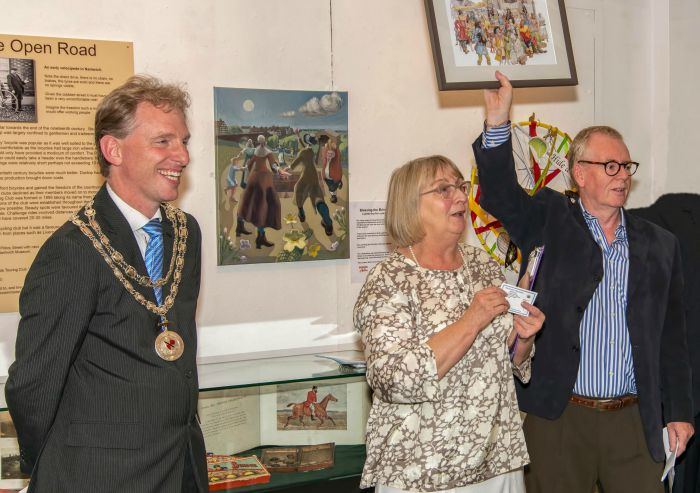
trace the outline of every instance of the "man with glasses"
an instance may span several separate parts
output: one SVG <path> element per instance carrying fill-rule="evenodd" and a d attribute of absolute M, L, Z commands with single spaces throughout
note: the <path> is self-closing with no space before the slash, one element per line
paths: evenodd
<path fill-rule="evenodd" d="M 570 174 L 579 192 L 563 194 L 545 188 L 532 197 L 518 186 L 513 163 L 509 116 L 513 89 L 505 75 L 496 72 L 501 88 L 485 91 L 486 117 L 484 133 L 472 144 L 478 166 L 482 206 L 500 220 L 526 259 L 534 246 L 545 245 L 545 251 L 533 289 L 538 292 L 537 304 L 547 317 L 543 330 L 537 336 L 530 384 L 516 384 L 520 409 L 528 414 L 524 426 L 531 463 L 525 474 L 528 493 L 549 492 L 590 493 L 597 482 L 604 491 L 637 493 L 663 492 L 662 475 L 664 452 L 661 427 L 667 425 L 671 449 L 681 455 L 693 433 L 690 370 L 682 305 L 682 280 L 680 250 L 676 238 L 660 228 L 623 211 L 638 164 L 632 160 L 620 133 L 608 126 L 586 127 L 574 138 L 569 155 Z"/>

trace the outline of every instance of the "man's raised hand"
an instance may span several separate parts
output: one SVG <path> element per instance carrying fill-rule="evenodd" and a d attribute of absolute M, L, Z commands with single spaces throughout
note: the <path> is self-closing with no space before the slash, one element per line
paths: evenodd
<path fill-rule="evenodd" d="M 508 78 L 500 71 L 496 71 L 495 74 L 500 84 L 499 89 L 484 89 L 484 97 L 486 109 L 486 124 L 489 126 L 494 126 L 502 124 L 509 120 L 509 113 L 512 102 L 513 90 L 512 86 Z"/>

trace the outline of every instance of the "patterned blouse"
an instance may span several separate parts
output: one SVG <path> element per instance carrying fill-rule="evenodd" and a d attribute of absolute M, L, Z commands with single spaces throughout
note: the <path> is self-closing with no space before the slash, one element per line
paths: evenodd
<path fill-rule="evenodd" d="M 512 314 L 500 315 L 479 334 L 466 354 L 442 379 L 438 379 L 435 357 L 427 342 L 430 337 L 461 317 L 476 291 L 502 283 L 504 279 L 499 266 L 481 249 L 465 245 L 462 249 L 468 268 L 462 267 L 454 271 L 426 269 L 395 251 L 371 270 L 354 307 L 354 323 L 363 341 L 367 363 L 367 380 L 373 391 L 373 401 L 367 425 L 367 457 L 362 477 L 361 488 L 380 484 L 406 490 L 428 492 L 444 490 L 481 482 L 503 473 L 522 467 L 529 462 L 514 387 L 513 372 L 525 383 L 530 378 L 530 358 L 517 367 L 511 364 L 506 339 L 512 328 Z"/>

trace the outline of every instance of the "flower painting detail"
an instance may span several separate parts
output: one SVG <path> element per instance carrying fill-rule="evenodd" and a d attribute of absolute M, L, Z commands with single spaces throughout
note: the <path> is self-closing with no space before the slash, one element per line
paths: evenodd
<path fill-rule="evenodd" d="M 215 88 L 215 170 L 217 193 L 218 265 L 336 259 L 349 258 L 348 215 L 348 169 L 349 165 L 347 93 L 334 91 L 303 91 Z"/>

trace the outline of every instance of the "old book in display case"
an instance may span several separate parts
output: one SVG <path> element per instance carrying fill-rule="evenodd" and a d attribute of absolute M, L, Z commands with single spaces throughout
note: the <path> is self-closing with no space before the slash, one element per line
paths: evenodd
<path fill-rule="evenodd" d="M 249 456 L 239 456 L 217 455 L 209 454 L 207 458 L 208 479 L 209 485 L 209 491 L 217 491 L 226 490 L 237 487 L 270 482 L 270 474 L 255 455 Z"/>
<path fill-rule="evenodd" d="M 334 466 L 334 455 L 335 443 L 325 443 L 323 444 L 294 447 L 276 447 L 263 449 L 262 454 L 262 461 L 266 468 L 271 472 L 299 472 L 326 469 Z"/>

